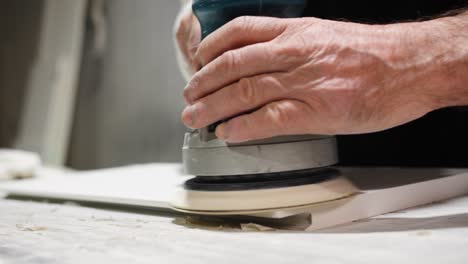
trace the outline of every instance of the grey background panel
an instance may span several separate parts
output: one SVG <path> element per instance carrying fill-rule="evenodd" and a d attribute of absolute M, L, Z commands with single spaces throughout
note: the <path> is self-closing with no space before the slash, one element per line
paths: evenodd
<path fill-rule="evenodd" d="M 166 0 L 162 1 L 143 0 L 137 1 L 113 0 L 104 2 L 103 12 L 105 20 L 105 31 L 98 31 L 89 17 L 87 24 L 87 33 L 84 56 L 68 165 L 74 168 L 87 169 L 116 166 L 134 163 L 157 162 L 173 162 L 181 160 L 181 150 L 185 129 L 179 118 L 183 105 L 182 95 L 184 82 L 177 66 L 172 34 L 173 24 L 179 8 L 179 1 Z M 96 52 L 93 48 L 98 34 L 106 34 L 103 52 Z"/>
<path fill-rule="evenodd" d="M 28 80 L 27 78 L 30 73 L 31 66 L 37 55 L 37 45 L 44 1 L 38 1 L 17 0 L 13 1 L 2 1 L 0 9 L 0 31 L 1 35 L 0 40 L 0 147 L 12 147 L 20 128 L 20 119 Z"/>

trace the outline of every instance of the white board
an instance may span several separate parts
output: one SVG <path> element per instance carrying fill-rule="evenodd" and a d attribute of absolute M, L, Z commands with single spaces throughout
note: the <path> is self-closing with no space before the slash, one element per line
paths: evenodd
<path fill-rule="evenodd" d="M 307 215 L 310 219 L 309 230 L 329 227 L 353 221 L 430 203 L 468 194 L 468 170 L 458 169 L 413 169 L 391 168 L 340 168 L 344 176 L 348 177 L 362 192 L 349 198 L 307 206 L 271 211 L 246 212 L 245 215 L 266 218 L 285 218 L 295 215 Z M 50 169 L 41 169 L 35 179 L 0 183 L 0 190 L 4 191 L 13 196 L 20 196 L 103 203 L 130 206 L 147 207 L 159 210 L 171 210 L 170 201 L 177 186 L 191 177 L 183 174 L 179 164 L 149 164 L 84 172 L 62 171 Z"/>

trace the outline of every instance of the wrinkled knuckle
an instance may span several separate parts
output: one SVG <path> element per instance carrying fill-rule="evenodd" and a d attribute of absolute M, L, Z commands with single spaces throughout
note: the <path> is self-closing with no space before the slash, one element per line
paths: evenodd
<path fill-rule="evenodd" d="M 202 65 L 206 65 L 206 50 L 207 49 L 205 44 L 203 43 L 205 42 L 202 42 L 198 44 L 197 48 L 194 53 L 194 59 L 198 60 Z"/>
<path fill-rule="evenodd" d="M 273 63 L 277 60 L 275 60 L 276 53 L 274 53 L 274 49 L 270 43 L 260 43 L 262 44 L 257 44 L 257 47 L 260 53 L 262 54 L 264 58 L 266 58 L 269 63 Z"/>
<path fill-rule="evenodd" d="M 201 82 L 201 78 L 202 78 L 200 74 L 198 73 L 197 72 L 191 79 L 187 85 L 186 91 L 187 90 L 191 90 L 189 91 L 197 90 Z"/>
<path fill-rule="evenodd" d="M 289 105 L 285 102 L 280 102 L 282 103 L 273 103 L 269 106 L 268 111 L 270 114 L 272 123 L 278 128 L 281 129 L 285 127 L 291 120 L 291 117 L 289 109 Z"/>
<path fill-rule="evenodd" d="M 192 44 L 194 43 L 188 45 L 188 51 L 191 56 L 194 57 L 197 51 L 199 46 L 197 42 L 197 44 Z"/>
<path fill-rule="evenodd" d="M 302 61 L 303 60 L 307 57 L 307 48 L 303 46 L 306 44 L 301 44 L 301 41 L 294 41 L 290 42 L 288 41 L 287 43 L 281 44 L 276 47 L 275 50 L 274 54 L 277 59 L 281 61 L 288 62 Z"/>
<path fill-rule="evenodd" d="M 192 95 L 190 90 L 187 87 L 183 92 L 183 96 L 186 102 L 190 104 L 193 103 L 192 99 Z"/>
<path fill-rule="evenodd" d="M 257 97 L 256 88 L 254 84 L 254 79 L 252 78 L 244 78 L 239 80 L 238 85 L 238 99 L 241 103 L 243 105 L 255 105 L 257 100 Z"/>
<path fill-rule="evenodd" d="M 276 48 L 276 56 L 283 59 L 288 59 L 300 57 L 304 55 L 304 53 L 302 49 L 295 45 L 287 44 L 283 45 L 280 45 L 280 46 Z"/>
<path fill-rule="evenodd" d="M 196 96 L 196 94 L 199 88 L 201 80 L 201 78 L 199 74 L 195 74 L 189 82 L 186 87 L 183 94 L 185 99 L 189 102 L 192 104 Z"/>
<path fill-rule="evenodd" d="M 234 19 L 231 24 L 231 29 L 233 32 L 234 33 L 240 33 L 245 31 L 245 29 L 249 27 L 252 23 L 252 17 L 248 16 L 241 16 Z"/>
<path fill-rule="evenodd" d="M 220 62 L 222 65 L 222 69 L 228 73 L 231 74 L 235 74 L 239 72 L 239 63 L 237 63 L 241 60 L 239 52 L 235 50 L 231 50 L 224 53 L 220 58 Z"/>
<path fill-rule="evenodd" d="M 291 97 L 291 93 L 296 89 L 297 89 L 294 84 L 293 86 L 290 80 L 283 77 L 275 76 L 265 76 L 265 77 L 261 79 L 262 86 L 267 88 L 269 89 L 265 89 L 265 92 L 270 94 L 271 95 L 275 95 L 275 99 L 276 98 L 278 97 L 287 98 Z"/>

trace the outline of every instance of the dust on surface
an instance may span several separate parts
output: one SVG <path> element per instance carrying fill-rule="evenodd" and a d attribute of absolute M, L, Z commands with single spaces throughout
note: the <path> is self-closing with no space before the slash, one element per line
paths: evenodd
<path fill-rule="evenodd" d="M 416 232 L 416 235 L 419 236 L 428 236 L 432 235 L 432 232 L 429 230 L 420 230 Z"/>
<path fill-rule="evenodd" d="M 242 231 L 251 232 L 272 231 L 277 229 L 253 223 L 241 223 L 233 221 L 229 221 L 218 219 L 211 219 L 201 218 L 190 216 L 185 217 L 181 217 L 173 219 L 173 223 L 179 225 L 184 226 L 190 228 L 195 228 L 208 230 L 219 231 L 242 232 Z"/>
<path fill-rule="evenodd" d="M 48 228 L 43 226 L 32 225 L 28 224 L 16 224 L 16 227 L 21 230 L 24 231 L 29 231 L 33 232 L 40 231 L 44 231 L 48 230 Z"/>

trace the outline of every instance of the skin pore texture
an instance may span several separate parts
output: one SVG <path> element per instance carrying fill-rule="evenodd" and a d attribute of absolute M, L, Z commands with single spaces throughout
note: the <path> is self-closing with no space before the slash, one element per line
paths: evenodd
<path fill-rule="evenodd" d="M 181 20 L 176 34 L 182 54 L 194 72 L 184 91 L 184 97 L 187 105 L 182 114 L 182 120 L 186 126 L 194 129 L 201 128 L 221 120 L 229 119 L 217 127 L 215 135 L 228 142 L 239 142 L 282 135 L 309 134 L 351 134 L 375 132 L 391 128 L 412 121 L 434 110 L 449 106 L 468 105 L 468 11 L 457 15 L 420 22 L 379 25 L 371 25 L 307 18 L 284 19 L 264 17 L 240 17 L 223 26 L 199 43 L 199 26 L 190 11 Z"/>

